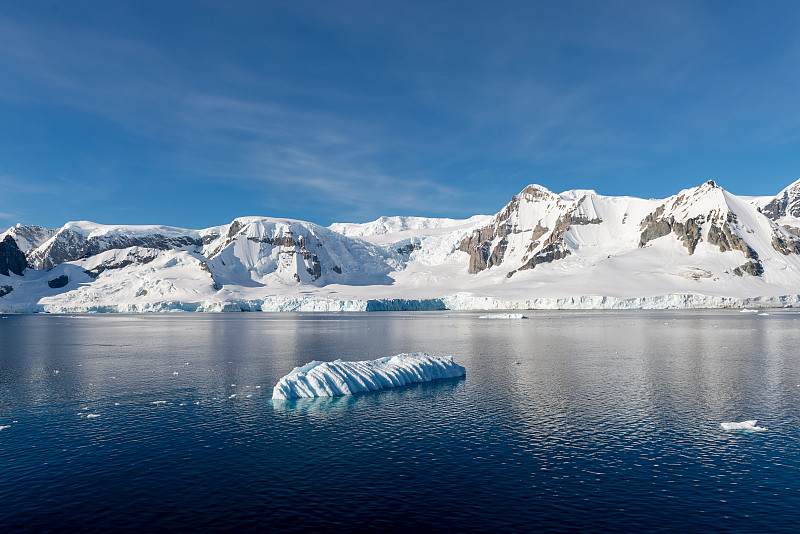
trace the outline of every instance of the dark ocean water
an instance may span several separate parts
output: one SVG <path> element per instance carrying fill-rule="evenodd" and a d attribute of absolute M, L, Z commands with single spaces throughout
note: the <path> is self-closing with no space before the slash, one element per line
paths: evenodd
<path fill-rule="evenodd" d="M 699 312 L 536 312 L 527 320 L 480 320 L 478 314 L 449 312 L 337 314 L 56 315 L 0 316 L 0 426 L 0 477 L 0 528 L 4 532 L 308 532 L 443 531 L 796 532 L 800 527 L 800 313 L 789 310 L 759 316 L 723 310 Z M 294 367 L 312 360 L 360 360 L 415 351 L 454 356 L 467 370 L 467 377 L 343 398 L 272 403 L 271 386 Z M 758 418 L 766 433 L 723 432 L 718 423 Z"/>

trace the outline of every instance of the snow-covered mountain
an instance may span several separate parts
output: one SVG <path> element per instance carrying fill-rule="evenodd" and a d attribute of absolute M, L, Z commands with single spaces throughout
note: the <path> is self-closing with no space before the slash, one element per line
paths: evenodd
<path fill-rule="evenodd" d="M 495 215 L 460 220 L 411 217 L 383 217 L 370 223 L 338 223 L 326 228 L 309 222 L 261 217 L 241 217 L 225 225 L 198 230 L 159 226 L 113 226 L 73 221 L 58 229 L 18 225 L 0 234 L 0 311 L 308 310 L 473 308 L 478 309 L 523 308 L 664 307 L 761 305 L 800 305 L 800 180 L 774 197 L 740 198 L 710 181 L 662 200 L 604 196 L 590 190 L 575 190 L 557 194 L 535 184 L 525 188 Z"/>
<path fill-rule="evenodd" d="M 763 213 L 772 220 L 794 235 L 800 236 L 800 179 L 787 187 L 774 197 L 758 197 L 752 201 L 759 209 Z"/>

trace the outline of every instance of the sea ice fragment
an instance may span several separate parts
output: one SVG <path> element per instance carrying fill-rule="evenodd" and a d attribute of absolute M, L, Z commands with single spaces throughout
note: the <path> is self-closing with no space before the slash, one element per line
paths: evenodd
<path fill-rule="evenodd" d="M 762 427 L 756 426 L 757 420 L 747 420 L 749 421 L 737 422 L 728 422 L 720 423 L 720 426 L 725 430 L 732 430 L 755 431 L 763 431 L 768 429 Z"/>
<path fill-rule="evenodd" d="M 467 370 L 454 362 L 452 357 L 437 357 L 421 353 L 404 354 L 367 361 L 355 361 L 347 362 L 339 360 L 332 362 L 314 361 L 296 368 L 290 373 L 280 379 L 273 389 L 272 400 L 282 400 L 296 398 L 325 397 L 338 396 L 394 387 L 440 379 L 464 376 Z"/>

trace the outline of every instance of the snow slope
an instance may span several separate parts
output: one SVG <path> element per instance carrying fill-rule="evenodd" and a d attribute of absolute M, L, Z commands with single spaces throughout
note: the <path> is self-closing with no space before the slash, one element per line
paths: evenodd
<path fill-rule="evenodd" d="M 466 220 L 386 217 L 364 224 L 335 224 L 328 228 L 304 221 L 259 217 L 240 217 L 227 224 L 199 230 L 159 226 L 116 226 L 74 221 L 57 230 L 19 225 L 0 234 L 0 274 L 0 311 L 144 311 L 473 309 L 697 307 L 797 305 L 800 293 L 800 240 L 786 223 L 800 204 L 800 181 L 773 197 L 742 198 L 710 182 L 663 199 L 604 196 L 588 189 L 555 193 L 535 184 L 525 188 L 494 216 L 476 216 Z M 30 268 L 3 270 L 4 258 L 18 258 L 22 250 Z"/>

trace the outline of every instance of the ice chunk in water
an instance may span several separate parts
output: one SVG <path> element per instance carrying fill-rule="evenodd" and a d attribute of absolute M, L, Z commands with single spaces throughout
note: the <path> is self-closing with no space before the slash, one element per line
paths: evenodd
<path fill-rule="evenodd" d="M 725 430 L 733 430 L 756 431 L 763 431 L 767 429 L 763 427 L 756 426 L 757 420 L 747 420 L 749 421 L 738 422 L 734 422 L 720 423 L 720 426 Z"/>
<path fill-rule="evenodd" d="M 274 388 L 272 398 L 276 400 L 299 398 L 339 396 L 429 381 L 437 379 L 465 376 L 466 369 L 454 362 L 452 357 L 436 357 L 423 353 L 413 353 L 381 358 L 375 360 L 346 362 L 339 360 L 332 362 L 313 361 L 297 368 L 287 375 L 281 378 Z"/>
<path fill-rule="evenodd" d="M 482 319 L 527 319 L 528 317 L 522 314 L 518 313 L 497 313 L 495 314 L 491 314 L 483 315 L 478 318 Z"/>

